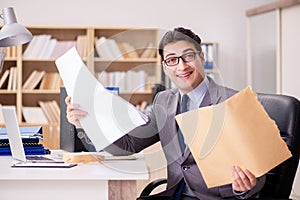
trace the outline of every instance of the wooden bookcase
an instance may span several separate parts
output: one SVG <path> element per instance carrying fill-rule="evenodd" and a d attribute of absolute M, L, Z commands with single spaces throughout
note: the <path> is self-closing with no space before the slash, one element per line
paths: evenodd
<path fill-rule="evenodd" d="M 104 37 L 113 39 L 117 42 L 125 42 L 131 44 L 139 54 L 150 44 L 157 48 L 159 30 L 155 28 L 116 27 L 59 27 L 37 26 L 28 26 L 28 28 L 34 36 L 43 35 L 49 35 L 58 41 L 76 41 L 77 37 L 81 35 L 86 36 L 87 40 L 85 47 L 87 54 L 82 58 L 91 72 L 97 77 L 99 73 L 105 71 L 107 72 L 122 71 L 126 72 L 130 70 L 136 71 L 143 70 L 147 73 L 146 90 L 141 92 L 129 91 L 121 91 L 120 95 L 127 100 L 134 104 L 144 101 L 152 102 L 152 93 L 151 86 L 161 82 L 161 69 L 157 55 L 151 58 L 126 58 L 122 60 L 108 59 L 104 59 L 96 56 L 95 40 L 100 37 Z M 29 44 L 16 47 L 16 57 L 9 57 L 5 59 L 4 67 L 0 75 L 1 78 L 6 69 L 17 66 L 17 86 L 14 90 L 0 89 L 0 104 L 5 105 L 15 105 L 17 110 L 18 120 L 25 124 L 22 112 L 22 106 L 39 106 L 38 102 L 54 100 L 59 104 L 60 93 L 59 89 L 33 89 L 22 89 L 23 84 L 34 70 L 43 70 L 47 73 L 54 72 L 58 72 L 56 67 L 54 58 L 44 59 L 32 57 L 26 58 L 22 56 Z"/>

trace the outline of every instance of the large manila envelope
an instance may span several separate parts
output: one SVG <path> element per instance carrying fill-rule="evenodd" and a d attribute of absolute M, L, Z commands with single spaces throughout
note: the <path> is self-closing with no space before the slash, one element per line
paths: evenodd
<path fill-rule="evenodd" d="M 291 154 L 281 136 L 276 124 L 268 115 L 260 103 L 257 99 L 257 95 L 248 87 L 228 99 L 220 104 L 200 108 L 176 116 L 177 122 L 181 130 L 199 169 L 206 183 L 209 188 L 226 184 L 232 183 L 233 179 L 232 172 L 232 166 L 236 165 L 241 167 L 243 170 L 248 169 L 257 177 L 261 176 L 290 157 Z"/>

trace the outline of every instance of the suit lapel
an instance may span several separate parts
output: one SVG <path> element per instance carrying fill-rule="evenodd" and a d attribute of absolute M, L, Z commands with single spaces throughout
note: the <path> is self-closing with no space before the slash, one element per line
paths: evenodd
<path fill-rule="evenodd" d="M 179 91 L 176 89 L 172 90 L 167 100 L 167 121 L 166 123 L 168 127 L 164 130 L 166 130 L 162 135 L 163 138 L 164 136 L 166 142 L 164 146 L 165 152 L 169 155 L 167 156 L 168 162 L 172 162 L 177 161 L 178 163 L 178 159 L 182 157 L 181 154 L 181 150 L 179 144 L 177 133 L 177 127 L 178 127 L 175 119 L 175 115 L 177 114 L 179 94 Z"/>

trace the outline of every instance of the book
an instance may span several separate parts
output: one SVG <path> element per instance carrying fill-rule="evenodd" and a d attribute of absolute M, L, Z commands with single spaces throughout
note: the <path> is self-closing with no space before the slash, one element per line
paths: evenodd
<path fill-rule="evenodd" d="M 50 57 L 51 58 L 56 59 L 62 55 L 71 48 L 75 46 L 76 46 L 76 41 L 57 41 L 53 51 Z"/>
<path fill-rule="evenodd" d="M 114 60 L 122 60 L 125 58 L 122 55 L 122 54 L 115 40 L 113 39 L 107 39 L 107 44 L 109 48 Z"/>
<path fill-rule="evenodd" d="M 114 57 L 109 47 L 109 45 L 106 38 L 105 37 L 101 37 L 98 39 L 96 39 L 95 45 L 96 51 L 101 58 L 110 60 L 114 59 Z"/>
<path fill-rule="evenodd" d="M 38 72 L 34 77 L 32 80 L 33 81 L 29 83 L 31 84 L 25 89 L 29 89 L 32 90 L 36 88 L 42 79 L 43 77 L 46 73 L 45 71 L 38 71 Z"/>
<path fill-rule="evenodd" d="M 59 122 L 60 118 L 60 109 L 58 103 L 54 100 L 52 100 L 51 103 L 51 107 L 53 110 L 55 114 L 56 120 L 56 122 Z"/>
<path fill-rule="evenodd" d="M 1 89 L 7 79 L 9 75 L 10 70 L 9 69 L 5 70 L 5 71 L 1 77 L 0 82 L 0 87 Z"/>
<path fill-rule="evenodd" d="M 142 52 L 140 56 L 140 58 L 153 58 L 155 57 L 156 47 L 155 49 L 152 43 L 149 43 L 147 46 Z"/>
<path fill-rule="evenodd" d="M 46 117 L 48 122 L 51 123 L 55 122 L 54 121 L 54 120 L 50 112 L 48 107 L 44 101 L 39 101 L 38 103 L 39 105 L 42 109 Z"/>
<path fill-rule="evenodd" d="M 87 52 L 88 48 L 87 47 L 88 39 L 86 35 L 78 35 L 77 38 L 76 43 L 76 47 L 81 58 L 86 58 L 88 55 L 88 50 Z"/>
<path fill-rule="evenodd" d="M 44 38 L 43 41 L 43 45 L 41 45 L 41 48 L 40 48 L 36 58 L 39 59 L 43 59 L 45 58 L 45 54 L 46 54 L 49 48 L 50 43 L 51 39 L 51 36 L 50 35 L 46 35 L 48 36 Z"/>
<path fill-rule="evenodd" d="M 45 53 L 44 51 L 43 58 L 48 59 L 50 58 L 52 54 L 57 43 L 57 39 L 53 38 L 54 39 L 51 39 L 48 45 L 47 51 Z"/>
<path fill-rule="evenodd" d="M 53 100 L 54 101 L 39 101 L 38 103 L 42 109 L 49 123 L 58 123 L 60 118 L 59 109 L 59 107 L 57 103 Z M 57 105 L 55 105 L 56 103 Z"/>
<path fill-rule="evenodd" d="M 54 123 L 58 123 L 59 121 L 59 112 L 57 110 L 59 109 L 58 105 L 55 105 L 55 102 L 57 101 L 53 100 L 51 101 L 49 101 L 45 102 L 48 107 L 50 111 L 50 113 Z"/>
<path fill-rule="evenodd" d="M 30 58 L 31 56 L 30 54 L 34 47 L 36 42 L 37 42 L 38 38 L 39 37 L 35 35 L 29 43 L 26 48 L 23 54 L 23 58 Z"/>
<path fill-rule="evenodd" d="M 135 48 L 130 44 L 126 42 L 121 42 L 123 43 L 118 43 L 119 48 L 124 58 L 128 59 L 133 58 L 139 58 L 139 56 Z"/>
<path fill-rule="evenodd" d="M 17 84 L 18 80 L 17 73 L 17 67 L 13 67 L 13 71 L 14 73 L 13 72 L 12 86 L 12 90 L 15 90 L 13 91 L 17 90 Z"/>
<path fill-rule="evenodd" d="M 59 74 L 58 72 L 49 72 L 44 75 L 39 87 L 39 89 L 59 89 L 62 85 L 63 84 Z"/>
<path fill-rule="evenodd" d="M 15 71 L 15 67 L 11 67 L 10 70 L 8 81 L 7 91 L 8 90 L 12 90 L 13 88 L 13 83 L 15 75 L 14 76 Z"/>
<path fill-rule="evenodd" d="M 43 71 L 34 70 L 27 79 L 23 85 L 23 89 L 31 90 L 35 89 L 46 73 L 47 72 Z"/>
<path fill-rule="evenodd" d="M 24 83 L 22 88 L 25 89 L 29 88 L 29 86 L 34 78 L 38 72 L 39 71 L 36 70 L 32 71 L 30 75 L 28 77 Z"/>
<path fill-rule="evenodd" d="M 27 123 L 31 123 L 46 124 L 48 123 L 48 121 L 41 107 L 27 107 L 23 106 L 22 108 L 22 112 L 25 120 Z"/>

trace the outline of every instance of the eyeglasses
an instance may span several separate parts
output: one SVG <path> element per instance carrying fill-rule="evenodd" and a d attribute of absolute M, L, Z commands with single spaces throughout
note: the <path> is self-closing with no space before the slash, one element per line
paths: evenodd
<path fill-rule="evenodd" d="M 197 51 L 195 52 L 189 52 L 182 55 L 178 57 L 169 57 L 162 61 L 162 63 L 166 65 L 167 66 L 172 67 L 178 65 L 180 58 L 181 58 L 183 62 L 191 62 L 195 60 L 196 53 L 197 54 L 201 51 Z"/>

